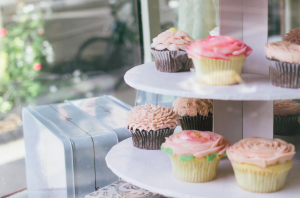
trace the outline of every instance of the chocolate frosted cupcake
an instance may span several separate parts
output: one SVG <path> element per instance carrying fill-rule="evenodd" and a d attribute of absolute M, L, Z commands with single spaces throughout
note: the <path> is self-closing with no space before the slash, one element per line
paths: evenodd
<path fill-rule="evenodd" d="M 299 133 L 300 129 L 299 119 L 300 115 L 300 104 L 289 100 L 284 100 L 282 101 L 275 101 L 274 104 L 274 134 L 277 135 L 294 135 L 298 133 Z"/>
<path fill-rule="evenodd" d="M 132 141 L 134 146 L 141 149 L 152 150 L 159 150 L 162 143 L 165 142 L 165 138 L 168 137 L 174 133 L 174 130 L 179 123 L 179 116 L 173 111 L 171 107 L 157 106 L 150 104 L 147 104 L 135 107 L 129 112 L 128 117 L 128 128 L 131 133 L 132 137 Z"/>
<path fill-rule="evenodd" d="M 212 100 L 191 98 L 182 97 L 175 100 L 173 104 L 173 110 L 181 117 L 180 121 L 182 129 L 183 130 L 189 130 L 208 131 L 212 131 L 213 117 L 212 112 L 213 114 L 213 102 Z"/>
<path fill-rule="evenodd" d="M 300 88 L 300 45 L 294 44 L 288 41 L 279 41 L 272 43 L 267 43 L 265 46 L 265 50 L 267 58 L 269 61 L 270 75 L 271 83 L 276 86 L 280 87 L 289 88 Z"/>
<path fill-rule="evenodd" d="M 153 43 L 151 45 L 151 52 L 155 59 L 155 64 L 158 71 L 171 73 L 183 71 L 188 71 L 193 68 L 193 64 L 192 60 L 188 58 L 187 52 L 185 50 L 190 43 L 194 41 L 188 34 L 182 31 L 179 31 L 175 28 L 170 28 L 168 31 L 163 32 L 153 39 Z"/>

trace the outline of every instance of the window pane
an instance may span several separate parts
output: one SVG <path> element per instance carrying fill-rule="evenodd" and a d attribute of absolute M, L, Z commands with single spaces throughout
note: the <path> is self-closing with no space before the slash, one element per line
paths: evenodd
<path fill-rule="evenodd" d="M 140 51 L 136 7 L 135 0 L 57 0 L 53 1 L 39 0 L 25 0 L 21 1 L 1 0 L 0 19 L 0 46 L 0 154 L 0 196 L 22 189 L 26 188 L 25 167 L 24 158 L 25 154 L 22 133 L 22 122 L 21 111 L 23 106 L 56 103 L 74 99 L 100 96 L 105 94 L 114 95 L 121 100 L 131 105 L 134 104 L 136 94 L 134 90 L 125 84 L 123 78 L 125 72 L 130 68 L 140 63 Z"/>

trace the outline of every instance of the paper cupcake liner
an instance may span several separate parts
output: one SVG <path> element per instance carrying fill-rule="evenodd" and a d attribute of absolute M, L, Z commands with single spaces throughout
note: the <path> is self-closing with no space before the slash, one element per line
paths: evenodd
<path fill-rule="evenodd" d="M 262 193 L 267 193 L 274 192 L 280 190 L 284 186 L 286 179 L 287 174 L 292 166 L 292 160 L 283 164 L 274 165 L 269 167 L 263 168 L 257 166 L 232 162 L 232 164 L 237 182 L 240 187 L 245 190 L 253 192 Z"/>
<path fill-rule="evenodd" d="M 130 130 L 132 137 L 133 146 L 134 146 L 141 149 L 150 150 L 160 150 L 161 144 L 165 142 L 165 138 L 170 136 L 174 133 L 174 129 L 166 128 L 164 129 L 160 129 L 155 131 L 151 130 L 152 131 L 147 131 L 143 130 L 141 131 L 138 129 L 135 130 L 131 129 Z"/>
<path fill-rule="evenodd" d="M 180 120 L 182 130 L 190 130 L 207 131 L 212 131 L 213 121 L 213 115 L 211 114 L 206 115 L 208 116 L 202 116 L 198 114 L 196 115 L 198 116 L 182 116 Z"/>
<path fill-rule="evenodd" d="M 271 83 L 275 86 L 287 88 L 300 88 L 300 64 L 297 64 L 282 62 L 275 60 L 268 59 L 269 61 L 270 77 Z"/>
<path fill-rule="evenodd" d="M 193 68 L 193 64 L 192 60 L 188 58 L 187 52 L 185 51 L 177 50 L 179 51 L 171 51 L 165 50 L 167 51 L 162 51 L 151 49 L 151 53 L 152 53 L 155 59 L 155 64 L 158 71 L 171 73 L 183 71 L 190 71 L 190 68 Z"/>
<path fill-rule="evenodd" d="M 282 135 L 286 136 L 291 135 L 295 135 L 299 133 L 300 131 L 300 125 L 298 121 L 298 119 L 300 115 L 290 115 L 284 116 L 274 115 L 274 134 L 277 135 Z"/>
<path fill-rule="evenodd" d="M 206 161 L 206 158 L 197 159 L 194 161 L 181 161 L 175 156 L 170 156 L 172 167 L 173 176 L 177 179 L 182 181 L 194 183 L 198 183 L 207 182 L 212 180 L 216 178 L 217 172 L 218 162 L 219 164 L 220 159 L 215 159 L 214 161 L 210 162 Z"/>
<path fill-rule="evenodd" d="M 245 55 L 242 55 L 238 56 L 231 56 L 229 61 L 218 59 L 209 58 L 203 57 L 199 59 L 193 58 L 192 59 L 194 63 L 195 68 L 198 82 L 201 84 L 210 85 L 230 85 L 239 83 L 241 80 L 241 74 L 243 65 L 245 61 L 246 57 Z"/>

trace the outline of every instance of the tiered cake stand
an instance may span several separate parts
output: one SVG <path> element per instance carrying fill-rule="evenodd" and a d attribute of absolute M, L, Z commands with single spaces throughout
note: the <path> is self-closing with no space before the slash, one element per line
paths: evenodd
<path fill-rule="evenodd" d="M 279 88 L 271 85 L 268 76 L 255 74 L 242 74 L 243 81 L 241 84 L 229 86 L 210 86 L 198 85 L 194 72 L 172 73 L 164 73 L 156 71 L 155 63 L 149 63 L 140 66 L 134 67 L 125 74 L 125 80 L 127 84 L 136 89 L 159 94 L 209 99 L 214 99 L 214 132 L 218 133 L 230 139 L 233 144 L 243 138 L 254 136 L 273 138 L 273 100 L 296 99 L 300 99 L 300 90 Z M 300 196 L 300 140 L 300 135 L 287 137 L 287 141 L 295 144 L 298 155 L 295 156 L 293 167 L 288 176 L 286 184 L 283 189 L 275 193 L 263 194 L 247 192 L 239 188 L 235 180 L 234 174 L 228 159 L 221 160 L 218 169 L 218 175 L 216 179 L 210 182 L 204 183 L 188 183 L 177 180 L 173 178 L 171 164 L 166 154 L 159 150 L 155 151 L 142 150 L 133 147 L 130 138 L 114 146 L 108 154 L 106 160 L 108 167 L 117 175 L 123 179 L 133 184 L 151 191 L 172 197 L 198 197 L 213 198 L 220 197 L 224 198 L 245 197 L 261 197 L 265 198 L 269 197 L 276 198 L 286 197 L 295 198 Z"/>

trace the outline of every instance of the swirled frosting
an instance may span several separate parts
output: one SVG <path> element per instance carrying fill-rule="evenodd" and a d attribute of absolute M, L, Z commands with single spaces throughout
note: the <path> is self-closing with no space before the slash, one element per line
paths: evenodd
<path fill-rule="evenodd" d="M 179 123 L 179 116 L 173 111 L 171 107 L 158 106 L 151 104 L 144 104 L 146 105 L 142 105 L 134 107 L 128 114 L 128 127 L 129 129 L 133 128 L 133 130 L 140 129 L 138 130 L 143 130 L 147 131 L 154 130 L 154 131 L 159 129 L 168 128 L 174 129 Z"/>
<path fill-rule="evenodd" d="M 199 59 L 202 57 L 204 57 L 216 59 L 230 60 L 230 56 L 237 56 L 242 55 L 249 56 L 252 52 L 253 50 L 242 41 L 238 40 L 235 38 L 227 36 L 208 36 L 207 39 L 202 40 L 194 42 L 190 45 L 188 47 L 186 50 L 189 56 L 192 57 Z"/>
<path fill-rule="evenodd" d="M 217 154 L 222 155 L 230 145 L 229 140 L 215 133 L 211 132 L 204 132 L 192 130 L 185 130 L 166 138 L 166 142 L 161 145 L 166 148 L 172 149 L 175 156 L 184 155 L 192 155 L 197 158 L 201 158 L 214 153 L 219 153 Z"/>
<path fill-rule="evenodd" d="M 295 44 L 300 45 L 300 28 L 296 28 L 298 29 L 293 29 L 289 31 L 286 35 L 283 40 L 286 41 L 288 41 Z"/>
<path fill-rule="evenodd" d="M 271 59 L 275 59 L 283 62 L 294 63 L 300 63 L 300 45 L 294 44 L 288 41 L 276 41 L 278 42 L 269 43 L 265 44 L 265 51 L 267 58 Z"/>
<path fill-rule="evenodd" d="M 277 164 L 284 163 L 292 159 L 295 154 L 295 149 L 294 145 L 288 143 L 280 139 L 269 139 L 257 137 L 249 137 L 251 138 L 246 138 L 238 142 L 231 146 L 227 150 L 227 155 L 230 160 L 234 162 L 241 163 L 256 165 L 264 168 L 268 166 Z"/>
<path fill-rule="evenodd" d="M 167 49 L 171 51 L 177 50 L 181 50 L 185 51 L 186 47 L 190 44 L 195 41 L 194 39 L 189 36 L 190 35 L 182 31 L 178 31 L 178 30 L 174 28 L 170 28 L 170 29 L 163 32 L 153 39 L 153 43 L 151 44 L 151 48 L 155 48 L 157 50 L 162 50 Z"/>
<path fill-rule="evenodd" d="M 208 99 L 204 99 L 190 98 L 183 97 L 176 99 L 173 103 L 173 109 L 178 115 L 183 116 L 197 116 L 197 114 L 199 114 L 203 116 L 207 116 L 209 113 L 213 113 L 213 101 Z"/>
<path fill-rule="evenodd" d="M 290 100 L 283 100 L 281 101 L 275 101 L 274 104 L 274 115 L 282 115 L 280 116 L 289 115 L 300 114 L 300 104 L 292 101 Z"/>

